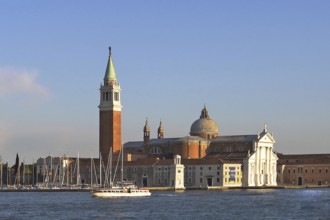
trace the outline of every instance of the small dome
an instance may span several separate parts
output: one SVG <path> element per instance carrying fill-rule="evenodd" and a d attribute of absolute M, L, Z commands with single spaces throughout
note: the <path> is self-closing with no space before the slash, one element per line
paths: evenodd
<path fill-rule="evenodd" d="M 219 132 L 219 130 L 218 126 L 214 120 L 210 119 L 206 107 L 204 107 L 201 114 L 200 119 L 196 120 L 191 126 L 190 133 L 190 135 L 194 135 L 209 139 L 218 136 Z"/>

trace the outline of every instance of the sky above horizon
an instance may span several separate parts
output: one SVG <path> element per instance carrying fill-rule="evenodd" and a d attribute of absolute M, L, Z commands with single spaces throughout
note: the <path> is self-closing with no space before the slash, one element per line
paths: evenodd
<path fill-rule="evenodd" d="M 162 120 L 166 137 L 182 137 L 189 134 L 191 124 L 198 118 L 205 104 L 211 118 L 217 122 L 221 135 L 255 134 L 262 131 L 265 122 L 269 131 L 273 133 L 276 141 L 274 150 L 287 154 L 330 153 L 330 73 L 330 1 L 195 1 L 78 1 L 0 1 L 0 154 L 3 161 L 13 165 L 18 152 L 21 161 L 29 163 L 41 157 L 67 155 L 85 157 L 98 157 L 99 88 L 104 76 L 108 55 L 108 47 L 111 46 L 118 81 L 121 87 L 123 142 L 143 140 L 143 127 L 147 117 L 151 128 L 151 137 L 156 139 L 158 124 Z"/>

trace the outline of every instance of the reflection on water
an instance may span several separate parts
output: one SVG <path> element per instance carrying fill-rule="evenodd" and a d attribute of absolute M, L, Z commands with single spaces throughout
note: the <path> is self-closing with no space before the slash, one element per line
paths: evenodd
<path fill-rule="evenodd" d="M 124 198 L 108 199 L 92 197 L 90 193 L 86 192 L 22 192 L 0 193 L 0 219 L 91 219 L 95 218 L 100 219 L 232 219 L 330 219 L 330 189 L 276 189 L 264 189 L 260 190 L 254 189 L 244 190 L 208 191 L 199 190 L 180 192 L 166 191 L 152 192 L 152 197 L 136 198 Z"/>

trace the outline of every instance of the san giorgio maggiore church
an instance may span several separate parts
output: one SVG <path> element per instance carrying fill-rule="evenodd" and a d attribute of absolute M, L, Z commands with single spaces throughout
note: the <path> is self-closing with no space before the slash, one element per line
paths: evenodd
<path fill-rule="evenodd" d="M 105 165 L 111 148 L 112 155 L 118 155 L 124 146 L 124 178 L 135 182 L 138 186 L 151 187 L 171 187 L 176 189 L 193 188 L 205 188 L 235 186 L 251 187 L 260 186 L 277 186 L 277 157 L 273 150 L 275 140 L 273 136 L 267 129 L 265 124 L 263 131 L 257 134 L 222 136 L 216 122 L 212 120 L 206 106 L 202 109 L 198 118 L 192 122 L 189 135 L 182 137 L 165 137 L 166 130 L 161 121 L 157 130 L 157 138 L 150 138 L 151 131 L 147 120 L 141 133 L 141 140 L 128 142 L 122 145 L 121 120 L 121 113 L 122 109 L 120 92 L 121 88 L 118 81 L 112 58 L 111 49 L 109 47 L 109 56 L 103 84 L 102 82 L 100 89 L 99 122 L 99 150 L 101 159 Z"/>
<path fill-rule="evenodd" d="M 110 49 L 108 61 L 103 81 L 100 87 L 99 124 L 99 159 L 89 158 L 69 157 L 65 155 L 58 157 L 49 156 L 44 158 L 39 158 L 33 166 L 34 173 L 27 182 L 45 185 L 53 184 L 58 185 L 85 184 L 105 186 L 110 183 L 110 173 L 115 176 L 112 180 L 119 180 L 118 172 L 123 174 L 123 179 L 133 181 L 138 187 L 150 187 L 170 189 L 188 189 L 201 188 L 206 189 L 236 187 L 313 186 L 329 186 L 330 172 L 330 154 L 298 154 L 288 155 L 280 153 L 274 151 L 275 138 L 267 129 L 266 124 L 260 133 L 247 135 L 238 135 L 222 136 L 217 123 L 212 119 L 206 106 L 202 107 L 201 111 L 196 110 L 196 119 L 192 121 L 189 133 L 183 137 L 166 137 L 166 128 L 160 120 L 158 129 L 153 130 L 157 133 L 157 138 L 151 138 L 151 131 L 148 120 L 141 127 L 141 140 L 132 141 L 122 144 L 121 109 L 121 87 L 118 81 Z M 123 157 L 123 172 L 116 168 L 120 157 Z M 21 179 L 12 174 L 12 179 L 9 184 Z"/>

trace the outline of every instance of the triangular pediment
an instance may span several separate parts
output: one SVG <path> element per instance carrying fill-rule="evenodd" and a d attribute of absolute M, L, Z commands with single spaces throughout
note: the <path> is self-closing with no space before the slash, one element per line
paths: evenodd
<path fill-rule="evenodd" d="M 267 132 L 263 133 L 261 133 L 259 138 L 258 141 L 264 143 L 270 143 L 274 144 L 275 142 L 275 140 L 271 134 Z"/>

